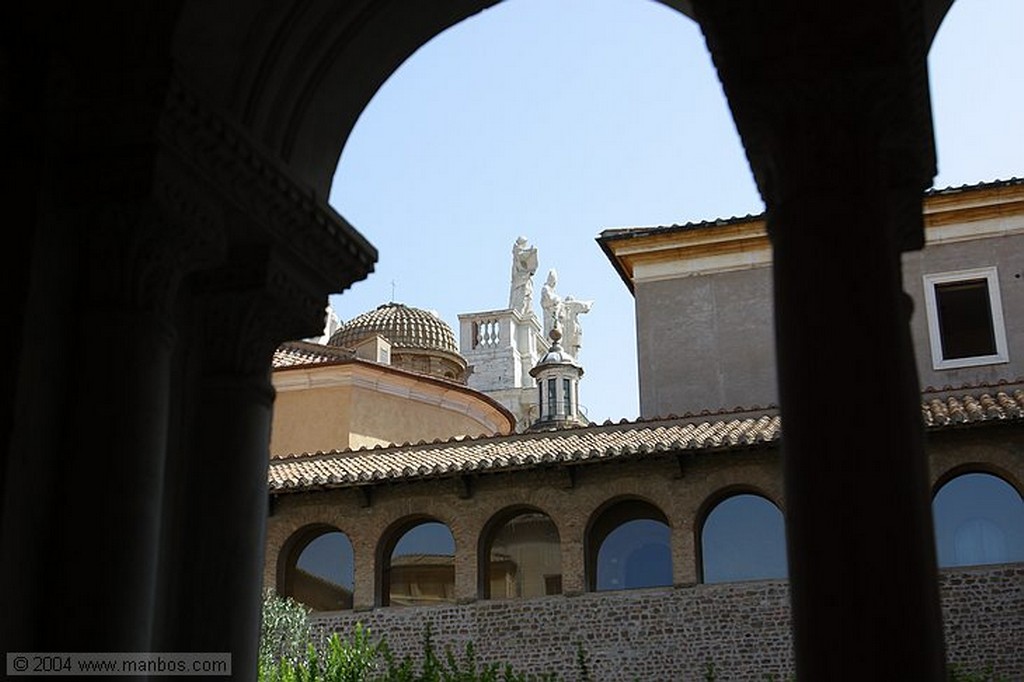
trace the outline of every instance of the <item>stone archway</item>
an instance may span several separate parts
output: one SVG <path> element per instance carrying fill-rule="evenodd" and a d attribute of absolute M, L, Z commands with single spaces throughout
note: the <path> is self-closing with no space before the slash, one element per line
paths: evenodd
<path fill-rule="evenodd" d="M 372 269 L 374 248 L 327 206 L 324 199 L 345 137 L 374 91 L 408 55 L 446 27 L 493 4 L 490 0 L 253 3 L 185 2 L 159 11 L 129 3 L 98 6 L 52 2 L 5 9 L 2 51 L 3 130 L 6 207 L 18 230 L 2 260 L 10 277 L 13 372 L 3 386 L 14 408 L 4 427 L 2 561 L 4 641 L 19 651 L 231 651 L 235 679 L 253 679 L 266 512 L 265 467 L 272 393 L 265 373 L 276 344 L 318 330 L 317 308 Z M 942 679 L 941 638 L 925 490 L 921 494 L 917 400 L 896 270 L 898 250 L 918 244 L 914 216 L 935 169 L 923 58 L 949 0 L 844 3 L 825 11 L 818 2 L 693 2 L 766 203 L 776 251 L 780 378 L 786 427 L 788 513 L 809 522 L 794 529 L 793 556 L 815 560 L 792 568 L 799 677 L 842 680 L 875 672 Z M 813 520 L 825 501 L 814 494 L 816 478 L 849 464 L 860 496 L 904 500 L 907 525 L 891 534 L 893 546 L 916 548 L 887 591 L 853 590 L 840 583 L 845 570 L 875 588 L 873 566 L 841 566 L 844 553 Z M 833 354 L 850 368 L 845 409 L 890 415 L 873 429 L 888 476 L 850 444 L 829 439 L 844 414 L 820 413 L 812 388 Z M 839 590 L 857 603 L 841 627 L 816 596 Z M 71 558 L 77 572 L 73 583 L 58 572 Z M 908 616 L 879 628 L 879 612 Z M 837 343 L 827 354 L 815 352 L 822 336 Z M 837 309 L 837 296 L 852 304 L 853 316 Z M 870 44 L 866 71 L 854 59 Z"/>

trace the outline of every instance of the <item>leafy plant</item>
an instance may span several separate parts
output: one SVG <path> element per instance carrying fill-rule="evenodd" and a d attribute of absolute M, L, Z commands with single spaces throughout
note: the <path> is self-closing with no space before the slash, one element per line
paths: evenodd
<path fill-rule="evenodd" d="M 290 598 L 280 596 L 272 590 L 267 590 L 263 595 L 261 630 L 258 656 L 261 678 L 263 669 L 280 669 L 279 662 L 287 661 L 293 664 L 306 654 L 311 640 L 311 631 L 308 620 L 309 610 L 298 602 Z"/>

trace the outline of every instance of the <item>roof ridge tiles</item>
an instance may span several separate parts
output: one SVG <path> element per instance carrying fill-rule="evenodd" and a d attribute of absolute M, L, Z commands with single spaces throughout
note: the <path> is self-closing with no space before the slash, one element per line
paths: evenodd
<path fill-rule="evenodd" d="M 334 450 L 276 456 L 270 459 L 270 489 L 283 492 L 308 487 L 366 484 L 391 479 L 452 475 L 462 472 L 506 470 L 540 464 L 598 461 L 661 452 L 753 446 L 776 442 L 782 438 L 782 417 L 776 414 L 745 415 L 741 418 L 694 421 L 686 418 L 621 420 L 618 424 L 597 425 L 539 433 L 510 434 L 413 445 L 342 451 Z M 1017 387 L 1010 384 L 1002 390 L 962 392 L 958 395 L 924 395 L 921 404 L 922 423 L 929 428 L 954 427 L 1020 421 L 1024 416 L 1024 386 Z"/>

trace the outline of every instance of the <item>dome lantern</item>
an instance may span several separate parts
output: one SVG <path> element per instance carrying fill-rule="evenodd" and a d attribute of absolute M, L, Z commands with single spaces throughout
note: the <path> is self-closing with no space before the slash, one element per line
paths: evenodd
<path fill-rule="evenodd" d="M 586 425 L 587 421 L 582 417 L 579 402 L 579 381 L 585 371 L 568 352 L 562 348 L 560 341 L 562 337 L 560 325 L 556 322 L 548 334 L 552 344 L 548 350 L 531 370 L 530 375 L 537 381 L 540 415 L 529 430 L 541 430 Z"/>

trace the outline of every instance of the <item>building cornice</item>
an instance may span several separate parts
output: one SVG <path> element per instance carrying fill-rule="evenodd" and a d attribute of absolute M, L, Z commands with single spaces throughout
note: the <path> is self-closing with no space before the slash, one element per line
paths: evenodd
<path fill-rule="evenodd" d="M 682 225 L 604 230 L 597 241 L 629 289 L 634 292 L 635 283 L 766 267 L 771 265 L 772 253 L 764 214 Z M 922 199 L 926 244 L 934 244 L 1002 237 L 1024 233 L 1024 181 L 1013 180 L 953 189 L 938 190 L 926 193 Z"/>

